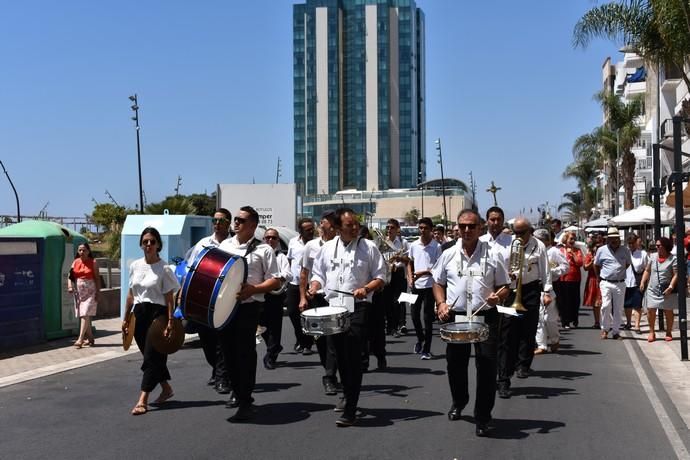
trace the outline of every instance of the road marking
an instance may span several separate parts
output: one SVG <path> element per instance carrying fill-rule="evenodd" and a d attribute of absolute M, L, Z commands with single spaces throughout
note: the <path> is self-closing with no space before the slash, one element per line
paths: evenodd
<path fill-rule="evenodd" d="M 666 435 L 678 458 L 682 460 L 690 460 L 690 453 L 686 448 L 676 428 L 673 424 L 652 386 L 629 340 L 625 340 L 624 343 L 636 373 L 652 405 Z"/>

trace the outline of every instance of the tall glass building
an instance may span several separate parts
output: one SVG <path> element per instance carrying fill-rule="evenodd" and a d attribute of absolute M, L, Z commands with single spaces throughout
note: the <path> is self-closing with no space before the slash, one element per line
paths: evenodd
<path fill-rule="evenodd" d="M 425 180 L 425 135 L 424 16 L 413 0 L 308 0 L 303 4 L 295 4 L 293 11 L 294 80 L 294 172 L 295 182 L 301 195 L 332 194 L 340 190 L 355 189 L 368 191 L 415 187 L 420 180 Z"/>

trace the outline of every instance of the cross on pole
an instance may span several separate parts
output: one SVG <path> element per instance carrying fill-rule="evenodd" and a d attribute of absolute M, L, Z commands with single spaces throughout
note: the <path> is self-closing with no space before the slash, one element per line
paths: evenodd
<path fill-rule="evenodd" d="M 497 187 L 494 183 L 494 181 L 491 181 L 491 187 L 489 187 L 486 191 L 491 193 L 493 195 L 494 205 L 495 206 L 497 206 L 496 192 L 502 189 L 500 188 L 502 187 Z"/>

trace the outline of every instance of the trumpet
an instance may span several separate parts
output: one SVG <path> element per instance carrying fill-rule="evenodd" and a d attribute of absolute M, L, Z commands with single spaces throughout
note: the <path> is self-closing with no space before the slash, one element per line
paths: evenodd
<path fill-rule="evenodd" d="M 379 229 L 373 229 L 377 246 L 387 263 L 387 278 L 386 285 L 390 280 L 390 276 L 395 270 L 395 263 L 400 256 L 404 255 L 404 251 L 401 247 L 400 251 L 393 245 Z"/>
<path fill-rule="evenodd" d="M 509 270 L 511 274 L 517 272 L 515 295 L 515 298 L 511 306 L 513 308 L 517 311 L 527 311 L 527 310 L 522 303 L 522 272 L 524 261 L 524 246 L 522 242 L 519 238 L 515 238 L 511 244 L 509 263 Z"/>

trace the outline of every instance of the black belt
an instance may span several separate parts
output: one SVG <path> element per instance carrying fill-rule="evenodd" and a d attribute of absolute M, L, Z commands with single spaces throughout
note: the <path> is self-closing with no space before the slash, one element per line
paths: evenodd
<path fill-rule="evenodd" d="M 625 281 L 624 279 L 620 280 L 618 280 L 606 279 L 602 278 L 603 281 L 606 281 L 612 283 L 621 283 Z"/>

